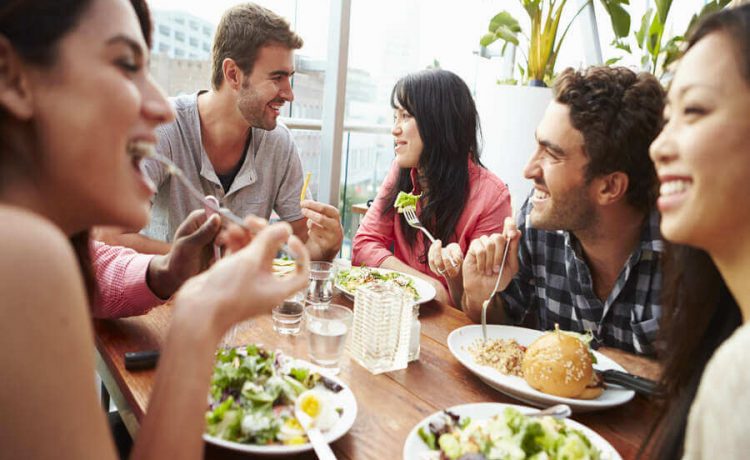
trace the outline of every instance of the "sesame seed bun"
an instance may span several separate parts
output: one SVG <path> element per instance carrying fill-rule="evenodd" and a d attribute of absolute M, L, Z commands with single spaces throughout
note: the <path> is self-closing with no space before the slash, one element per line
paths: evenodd
<path fill-rule="evenodd" d="M 581 396 L 592 381 L 593 368 L 588 346 L 578 339 L 559 331 L 553 331 L 540 337 L 529 346 L 525 354 L 522 365 L 523 376 L 530 386 L 542 392 L 557 396 L 571 398 L 577 398 Z"/>

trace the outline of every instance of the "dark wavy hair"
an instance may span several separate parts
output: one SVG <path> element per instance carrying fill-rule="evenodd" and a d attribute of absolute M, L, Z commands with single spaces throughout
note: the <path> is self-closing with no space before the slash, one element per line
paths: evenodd
<path fill-rule="evenodd" d="M 423 145 L 417 168 L 419 177 L 428 184 L 423 196 L 420 220 L 431 233 L 445 244 L 450 241 L 468 196 L 469 188 L 469 160 L 482 167 L 480 160 L 481 128 L 474 100 L 469 89 L 463 80 L 452 72 L 439 69 L 430 69 L 407 75 L 397 82 L 392 91 L 391 102 L 394 109 L 399 105 L 414 117 Z M 411 192 L 412 188 L 409 168 L 402 168 L 394 185 L 387 193 L 383 217 L 394 214 L 393 204 L 399 191 Z M 411 245 L 415 244 L 417 231 L 407 225 L 404 217 L 400 216 L 404 236 Z M 430 241 L 425 240 L 423 250 L 419 257 L 420 262 L 426 263 Z"/>
<path fill-rule="evenodd" d="M 5 37 L 12 45 L 15 51 L 24 62 L 42 68 L 52 67 L 56 63 L 59 42 L 78 25 L 79 20 L 92 4 L 91 0 L 11 0 L 0 3 L 0 37 Z M 0 191 L 12 185 L 19 175 L 34 180 L 36 170 L 41 159 L 33 144 L 36 133 L 33 121 L 18 120 L 0 107 Z M 89 231 L 85 230 L 71 236 L 70 241 L 76 253 L 90 300 L 95 289 L 95 280 L 91 263 L 89 243 Z M 144 0 L 130 0 L 136 13 L 146 42 L 150 47 L 152 25 L 148 6 Z"/>
<path fill-rule="evenodd" d="M 639 454 L 651 458 L 681 458 L 689 410 L 697 392 L 703 371 L 714 352 L 742 323 L 741 312 L 714 262 L 705 251 L 686 246 L 669 244 L 664 259 L 662 334 L 665 342 L 662 358 L 664 366 L 662 384 L 667 391 L 668 399 Z M 736 8 L 723 10 L 704 19 L 691 34 L 688 43 L 688 50 L 709 34 L 723 33 L 730 39 L 735 49 L 735 60 L 745 80 L 750 84 L 750 4 Z M 645 455 L 648 450 L 653 455 Z"/>
<path fill-rule="evenodd" d="M 593 66 L 583 70 L 566 69 L 556 78 L 553 88 L 555 100 L 569 107 L 572 125 L 584 135 L 584 151 L 589 159 L 586 169 L 587 182 L 597 176 L 619 171 L 628 175 L 628 188 L 625 196 L 629 204 L 646 213 L 653 209 L 658 191 L 658 181 L 654 166 L 649 155 L 649 146 L 661 130 L 664 105 L 664 91 L 655 77 L 647 73 L 638 74 L 624 67 Z"/>

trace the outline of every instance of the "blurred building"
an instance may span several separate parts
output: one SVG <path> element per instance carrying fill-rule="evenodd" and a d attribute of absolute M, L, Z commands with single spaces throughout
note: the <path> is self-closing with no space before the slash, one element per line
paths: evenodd
<path fill-rule="evenodd" d="M 211 51 L 211 47 L 215 25 L 207 21 L 183 11 L 176 11 L 154 10 L 153 15 L 154 30 L 153 37 L 153 53 L 167 56 L 178 59 L 201 60 L 209 60 Z"/>

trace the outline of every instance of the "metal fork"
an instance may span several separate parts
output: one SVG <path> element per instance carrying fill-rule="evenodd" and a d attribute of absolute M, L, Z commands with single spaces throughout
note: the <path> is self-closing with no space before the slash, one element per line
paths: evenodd
<path fill-rule="evenodd" d="M 486 343 L 487 339 L 486 322 L 486 314 L 489 303 L 497 291 L 499 287 L 500 282 L 503 273 L 509 247 L 510 240 L 506 239 L 504 251 L 501 264 L 495 285 L 488 299 L 483 302 L 482 306 L 481 319 L 481 323 L 483 339 L 483 343 Z"/>
<path fill-rule="evenodd" d="M 421 230 L 429 239 L 433 243 L 436 241 L 429 231 L 423 226 L 419 220 L 416 214 L 416 208 L 411 206 L 402 209 L 403 213 L 409 226 Z"/>

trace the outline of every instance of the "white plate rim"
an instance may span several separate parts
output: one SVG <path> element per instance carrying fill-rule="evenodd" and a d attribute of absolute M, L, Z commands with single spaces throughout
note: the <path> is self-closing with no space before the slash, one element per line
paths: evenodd
<path fill-rule="evenodd" d="M 521 377 L 507 376 L 492 368 L 476 364 L 466 351 L 459 348 L 465 344 L 460 341 L 462 334 L 481 337 L 481 325 L 468 325 L 456 329 L 449 334 L 447 342 L 450 351 L 459 362 L 491 387 L 509 396 L 537 407 L 544 407 L 560 403 L 569 405 L 574 412 L 583 412 L 601 410 L 621 405 L 630 401 L 635 395 L 635 391 L 617 388 L 606 387 L 603 395 L 596 399 L 590 400 L 567 398 L 546 394 L 532 388 Z M 534 336 L 531 341 L 546 332 L 514 326 L 502 325 L 487 325 L 488 338 L 508 338 L 508 334 L 522 334 Z M 598 352 L 594 351 L 597 361 L 596 367 L 603 370 L 612 369 L 626 371 L 619 364 Z M 526 347 L 530 342 L 524 343 L 518 342 Z M 605 394 L 606 398 L 602 399 Z"/>
<path fill-rule="evenodd" d="M 524 414 L 536 412 L 537 409 L 527 406 L 512 404 L 493 402 L 483 402 L 479 403 L 470 403 L 453 406 L 446 409 L 460 416 L 468 416 L 475 417 L 471 413 L 482 412 L 498 412 L 508 407 L 512 407 L 517 409 Z M 409 433 L 404 443 L 402 454 L 404 460 L 418 459 L 421 452 L 431 452 L 424 444 L 417 432 L 420 427 L 425 426 L 434 417 L 440 414 L 442 410 L 429 415 L 416 424 Z M 571 419 L 566 418 L 565 423 L 578 430 L 582 431 L 597 448 L 601 451 L 603 455 L 609 455 L 609 460 L 622 460 L 622 458 L 614 447 L 604 438 L 592 429 L 581 423 Z M 418 454 L 414 457 L 412 454 Z"/>
<path fill-rule="evenodd" d="M 430 301 L 436 297 L 436 289 L 426 281 L 425 281 L 420 278 L 413 275 L 394 270 L 376 267 L 351 267 L 351 269 L 356 268 L 366 268 L 383 273 L 395 273 L 410 278 L 414 283 L 416 289 L 420 297 L 416 300 L 415 304 L 422 304 Z M 352 300 L 354 297 L 354 293 L 346 289 L 336 281 L 334 285 L 337 289 Z"/>
<path fill-rule="evenodd" d="M 330 375 L 323 369 L 310 362 L 299 359 L 292 359 L 293 366 L 306 367 L 321 374 L 342 386 L 342 390 L 334 396 L 343 409 L 342 416 L 333 428 L 323 434 L 324 439 L 330 444 L 341 438 L 351 429 L 357 416 L 358 408 L 355 396 L 348 385 L 336 376 Z M 313 450 L 312 444 L 308 443 L 296 445 L 270 445 L 264 446 L 260 445 L 239 443 L 218 438 L 203 432 L 203 438 L 205 442 L 233 450 L 248 453 L 266 455 L 289 455 Z"/>

